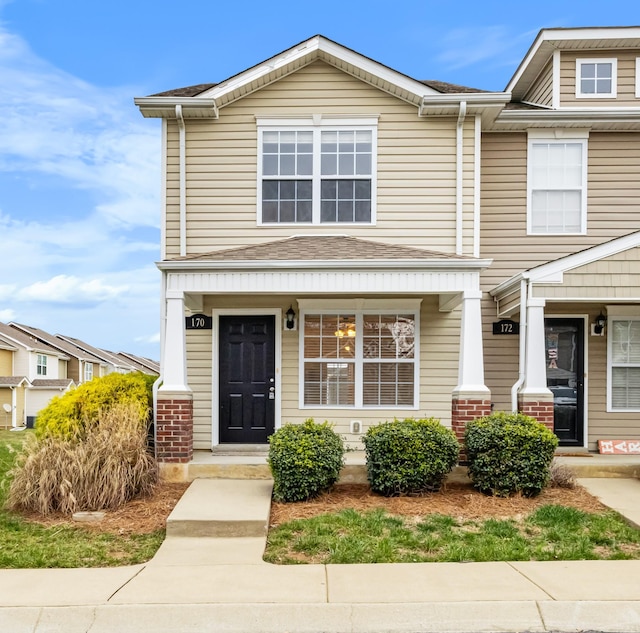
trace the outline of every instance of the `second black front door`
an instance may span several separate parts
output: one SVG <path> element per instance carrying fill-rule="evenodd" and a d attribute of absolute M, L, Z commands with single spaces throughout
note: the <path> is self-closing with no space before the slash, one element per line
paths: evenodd
<path fill-rule="evenodd" d="M 219 316 L 219 434 L 221 443 L 265 443 L 274 430 L 275 408 L 275 317 L 270 315 L 262 316 Z"/>
<path fill-rule="evenodd" d="M 554 433 L 558 436 L 560 445 L 582 447 L 584 443 L 584 323 L 583 319 L 563 318 L 546 318 L 545 323 L 545 346 L 547 385 L 554 395 Z"/>

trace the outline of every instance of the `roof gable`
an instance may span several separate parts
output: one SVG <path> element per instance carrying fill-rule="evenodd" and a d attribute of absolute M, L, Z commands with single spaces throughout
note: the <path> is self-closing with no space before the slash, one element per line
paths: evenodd
<path fill-rule="evenodd" d="M 418 107 L 420 115 L 430 114 L 445 115 L 455 114 L 462 100 L 471 104 L 482 104 L 491 108 L 493 117 L 498 113 L 494 109 L 503 107 L 510 97 L 502 93 L 494 93 L 448 83 L 430 80 L 424 81 L 415 79 L 320 35 L 316 35 L 254 66 L 218 83 L 204 84 L 158 93 L 147 97 L 137 98 L 133 101 L 139 106 L 143 116 L 175 118 L 177 106 L 183 118 L 218 118 L 221 108 L 278 80 L 318 60 L 323 61 L 360 80 Z"/>
<path fill-rule="evenodd" d="M 44 354 L 55 356 L 64 360 L 68 360 L 67 356 L 59 350 L 38 340 L 32 336 L 7 324 L 0 323 L 0 337 L 6 342 L 17 346 L 31 352 L 38 352 Z"/>

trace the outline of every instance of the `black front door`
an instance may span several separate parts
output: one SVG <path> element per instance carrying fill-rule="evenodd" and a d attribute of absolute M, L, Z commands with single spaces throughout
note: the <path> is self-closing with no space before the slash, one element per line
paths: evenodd
<path fill-rule="evenodd" d="M 219 434 L 221 443 L 267 443 L 267 437 L 274 432 L 275 401 L 275 316 L 219 316 Z"/>
<path fill-rule="evenodd" d="M 545 340 L 547 385 L 554 395 L 554 432 L 558 436 L 560 445 L 582 447 L 584 443 L 584 323 L 583 319 L 559 318 L 546 318 L 545 323 Z"/>

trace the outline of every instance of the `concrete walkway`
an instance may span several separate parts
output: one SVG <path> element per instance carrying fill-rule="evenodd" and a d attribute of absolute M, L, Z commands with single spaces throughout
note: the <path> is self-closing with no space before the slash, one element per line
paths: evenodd
<path fill-rule="evenodd" d="M 197 632 L 366 632 L 585 631 L 640 632 L 640 561 L 603 561 L 275 566 L 262 561 L 270 503 L 270 481 L 196 479 L 167 521 L 168 536 L 155 557 L 146 564 L 124 568 L 96 569 L 0 570 L 0 631 L 9 633 L 60 632 L 176 633 Z M 582 479 L 580 483 L 632 521 L 639 521 L 640 481 L 633 479 Z"/>

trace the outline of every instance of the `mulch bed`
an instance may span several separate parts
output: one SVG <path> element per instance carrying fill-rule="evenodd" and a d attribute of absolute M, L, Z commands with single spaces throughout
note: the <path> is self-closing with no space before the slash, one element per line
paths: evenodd
<path fill-rule="evenodd" d="M 292 520 L 310 518 L 321 514 L 332 513 L 349 508 L 359 511 L 366 511 L 382 507 L 391 514 L 409 516 L 420 516 L 428 514 L 438 514 L 449 515 L 461 519 L 506 518 L 519 518 L 527 515 L 542 505 L 554 504 L 574 507 L 585 512 L 598 513 L 608 509 L 582 487 L 568 488 L 546 488 L 538 497 L 528 498 L 520 496 L 505 498 L 492 497 L 482 494 L 466 483 L 449 483 L 440 491 L 419 496 L 383 497 L 372 492 L 368 486 L 363 484 L 336 485 L 332 490 L 315 499 L 306 502 L 288 503 L 273 502 L 269 526 L 273 527 Z"/>

